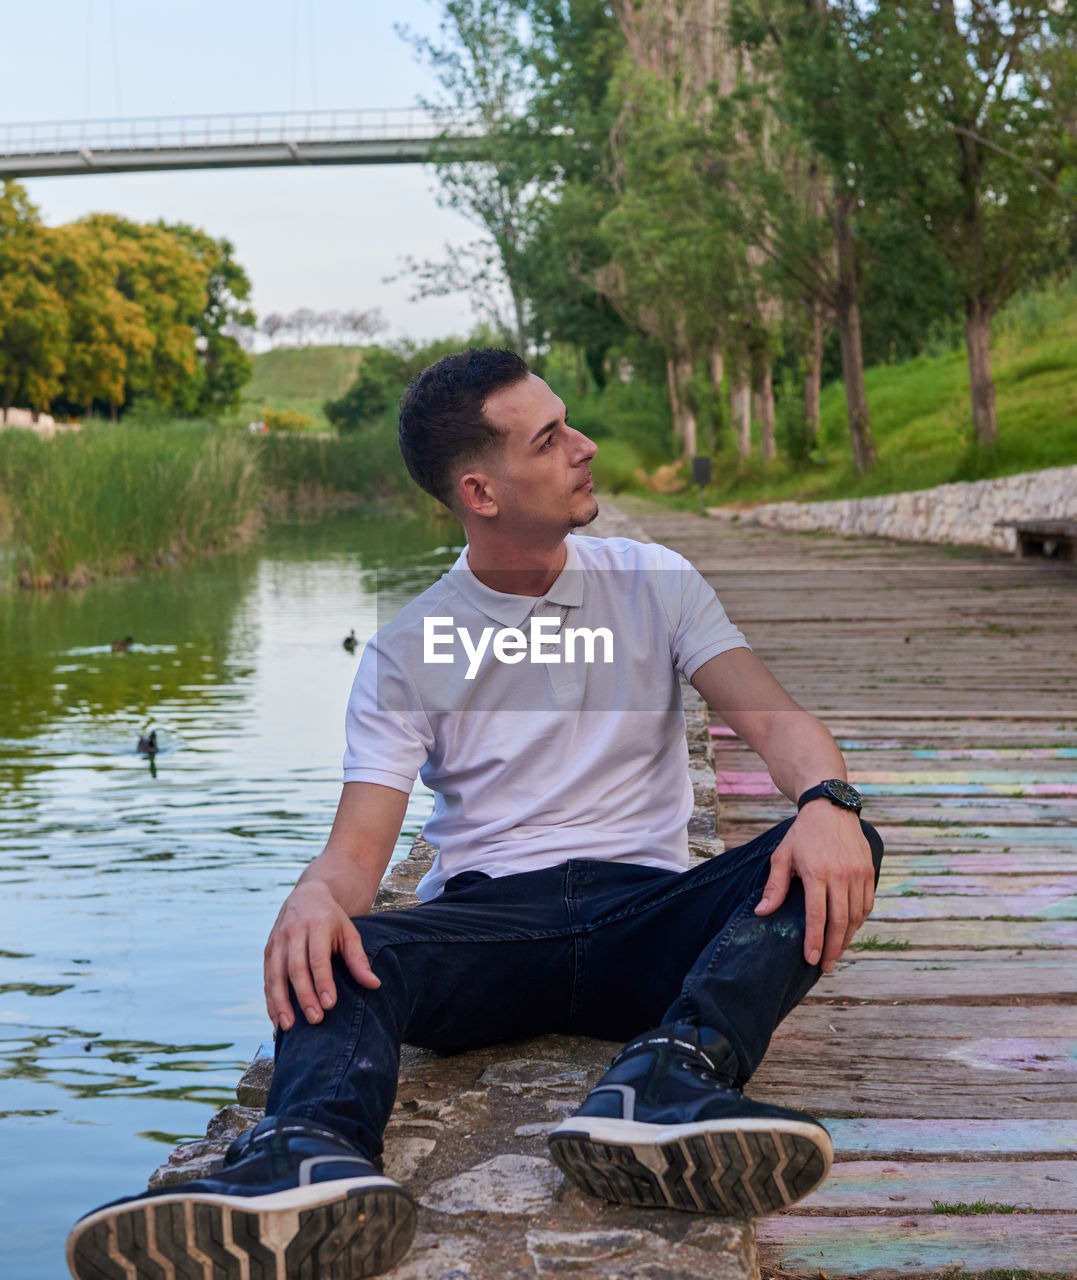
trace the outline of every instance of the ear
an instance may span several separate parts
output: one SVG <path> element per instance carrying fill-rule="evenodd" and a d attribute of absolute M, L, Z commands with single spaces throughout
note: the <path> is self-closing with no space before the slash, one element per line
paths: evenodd
<path fill-rule="evenodd" d="M 468 472 L 461 476 L 457 483 L 457 493 L 461 507 L 461 515 L 472 514 L 484 517 L 492 517 L 497 515 L 499 510 L 490 477 L 486 473 L 476 472 Z"/>

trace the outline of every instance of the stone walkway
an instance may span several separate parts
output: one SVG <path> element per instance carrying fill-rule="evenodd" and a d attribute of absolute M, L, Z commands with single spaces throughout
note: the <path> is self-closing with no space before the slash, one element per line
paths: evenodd
<path fill-rule="evenodd" d="M 812 1111 L 825 1119 L 835 1138 L 838 1159 L 825 1186 L 791 1211 L 756 1223 L 763 1277 L 942 1277 L 1077 1276 L 1077 586 L 1077 569 L 981 552 L 755 529 L 624 501 L 621 505 L 652 537 L 681 551 L 705 574 L 755 649 L 791 693 L 834 731 L 888 850 L 874 912 L 846 957 L 783 1024 L 749 1093 Z M 716 724 L 719 832 L 728 846 L 737 845 L 790 812 L 755 754 Z M 978 1202 L 994 1211 L 967 1217 L 954 1210 Z"/>

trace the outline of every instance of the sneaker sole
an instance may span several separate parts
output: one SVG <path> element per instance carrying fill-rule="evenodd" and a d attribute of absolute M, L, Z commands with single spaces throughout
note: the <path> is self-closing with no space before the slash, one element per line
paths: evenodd
<path fill-rule="evenodd" d="M 255 1198 L 182 1192 L 104 1208 L 80 1221 L 68 1236 L 67 1261 L 75 1280 L 314 1280 L 323 1276 L 339 1280 L 364 1280 L 390 1269 L 404 1256 L 416 1229 L 415 1205 L 405 1189 L 388 1180 L 373 1184 L 367 1178 L 361 1183 L 315 1184 Z"/>
<path fill-rule="evenodd" d="M 549 1135 L 551 1156 L 564 1173 L 585 1192 L 620 1204 L 645 1208 L 662 1207 L 740 1218 L 757 1218 L 778 1211 L 806 1196 L 826 1178 L 833 1159 L 833 1145 L 825 1128 L 797 1121 L 782 1123 L 764 1120 L 705 1121 L 683 1126 L 665 1126 L 582 1116 L 570 1119 Z"/>

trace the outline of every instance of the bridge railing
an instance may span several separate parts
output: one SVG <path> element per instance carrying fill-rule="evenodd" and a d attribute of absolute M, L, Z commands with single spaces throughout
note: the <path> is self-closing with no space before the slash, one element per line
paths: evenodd
<path fill-rule="evenodd" d="M 392 109 L 317 110 L 297 112 L 235 113 L 0 124 L 0 155 L 46 155 L 62 153 L 157 150 L 189 148 L 260 146 L 276 143 L 298 144 L 390 140 L 432 141 L 447 132 L 454 136 L 479 136 L 483 127 L 464 115 L 433 113 L 417 108 Z"/>

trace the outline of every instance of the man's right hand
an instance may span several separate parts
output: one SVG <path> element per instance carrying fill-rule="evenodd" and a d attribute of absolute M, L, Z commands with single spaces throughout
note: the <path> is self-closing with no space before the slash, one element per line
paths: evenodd
<path fill-rule="evenodd" d="M 291 1030 L 295 1020 L 289 990 L 289 982 L 309 1023 L 321 1022 L 324 1010 L 334 1006 L 337 996 L 331 958 L 338 953 L 359 985 L 374 989 L 381 981 L 374 975 L 352 918 L 369 913 L 405 817 L 408 794 L 373 782 L 345 782 L 326 849 L 307 867 L 283 904 L 266 945 L 264 969 L 266 1006 L 275 1029 Z"/>
<path fill-rule="evenodd" d="M 272 930 L 265 949 L 264 975 L 267 1011 L 275 1029 L 290 1030 L 294 1023 L 294 1013 L 289 993 L 290 984 L 309 1023 L 320 1023 L 324 1010 L 334 1006 L 337 993 L 332 971 L 332 955 L 338 952 L 359 985 L 373 989 L 381 985 L 369 963 L 357 928 L 323 881 L 312 880 L 297 885 L 285 901 Z"/>

